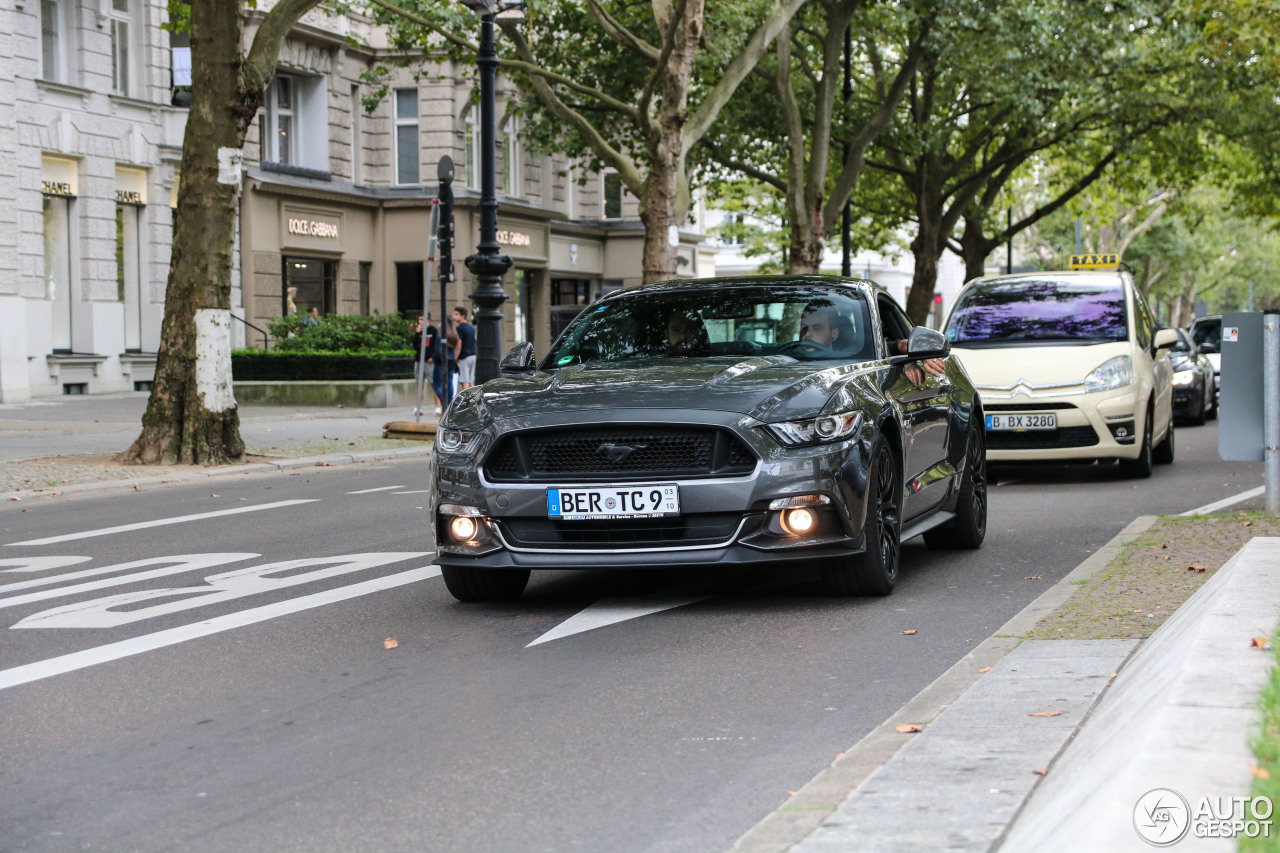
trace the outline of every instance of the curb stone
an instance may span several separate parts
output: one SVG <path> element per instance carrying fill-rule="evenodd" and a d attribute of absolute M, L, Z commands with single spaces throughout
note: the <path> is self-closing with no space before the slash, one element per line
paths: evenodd
<path fill-rule="evenodd" d="M 841 806 L 845 799 L 910 742 L 894 729 L 901 723 L 924 723 L 926 727 L 981 678 L 979 670 L 996 665 L 1022 643 L 1020 636 L 1068 599 L 1076 582 L 1086 580 L 1116 557 L 1125 544 L 1155 524 L 1157 516 L 1139 516 L 1052 587 L 1040 595 L 989 637 L 833 762 L 772 813 L 764 818 L 736 842 L 730 853 L 781 853 L 801 843 Z"/>
<path fill-rule="evenodd" d="M 148 486 L 190 481 L 197 478 L 208 478 L 295 470 L 307 467 L 335 467 L 377 461 L 397 461 L 402 459 L 419 458 L 431 455 L 431 446 L 322 455 L 294 458 L 284 458 L 267 462 L 199 468 L 192 466 L 191 470 L 182 470 L 180 478 L 156 476 L 69 484 L 37 490 L 17 490 L 4 493 L 3 500 L 13 497 L 24 499 L 50 497 L 54 491 L 61 495 L 138 486 Z"/>

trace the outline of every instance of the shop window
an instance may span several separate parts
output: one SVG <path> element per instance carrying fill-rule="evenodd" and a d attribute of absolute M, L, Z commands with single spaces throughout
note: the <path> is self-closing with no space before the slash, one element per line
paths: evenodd
<path fill-rule="evenodd" d="M 322 316 L 336 313 L 336 261 L 290 256 L 283 259 L 283 276 L 282 313 L 288 313 L 291 290 L 293 306 L 297 313 L 304 315 L 314 306 Z"/>
<path fill-rule="evenodd" d="M 593 284 L 591 279 L 568 278 L 552 278 L 550 285 L 550 317 L 551 339 L 555 340 L 572 321 L 592 300 Z"/>
<path fill-rule="evenodd" d="M 273 79 L 264 98 L 265 109 L 261 119 L 262 161 L 275 164 L 328 171 L 328 127 L 324 78 L 279 74 Z"/>
<path fill-rule="evenodd" d="M 503 159 L 504 193 L 511 197 L 518 197 L 522 196 L 521 187 L 521 156 L 518 132 L 518 117 L 512 116 L 507 121 L 504 129 L 503 144 Z"/>
<path fill-rule="evenodd" d="M 405 319 L 416 320 L 417 314 L 423 313 L 424 289 L 424 264 L 420 261 L 413 262 L 396 262 L 395 267 L 396 274 L 397 310 Z"/>
<path fill-rule="evenodd" d="M 141 283 L 140 207 L 128 204 L 116 204 L 116 238 L 117 298 L 124 304 L 124 315 L 125 351 L 140 351 L 142 346 L 141 319 L 142 300 Z"/>
<path fill-rule="evenodd" d="M 71 199 L 46 194 L 43 198 L 44 268 L 46 297 L 52 304 L 52 347 L 54 351 L 70 352 L 72 348 L 71 259 Z"/>
<path fill-rule="evenodd" d="M 513 343 L 532 342 L 530 323 L 531 311 L 531 296 L 530 289 L 531 277 L 528 271 L 523 269 L 515 269 L 513 275 L 513 291 L 512 296 L 514 331 Z"/>
<path fill-rule="evenodd" d="M 418 89 L 396 89 L 394 101 L 395 129 L 394 141 L 395 147 L 394 159 L 396 172 L 395 183 L 401 185 L 416 185 L 420 183 L 419 168 L 419 128 Z"/>
<path fill-rule="evenodd" d="M 112 64 L 112 93 L 127 96 L 132 95 L 134 57 L 136 53 L 134 42 L 136 29 L 134 25 L 132 6 L 139 0 L 111 0 L 109 12 Z"/>
<path fill-rule="evenodd" d="M 45 81 L 68 83 L 70 77 L 69 70 L 70 44 L 67 11 L 69 4 L 55 0 L 43 0 L 40 4 L 41 28 L 41 50 L 42 76 Z"/>
<path fill-rule="evenodd" d="M 622 180 L 619 174 L 613 171 L 608 171 L 603 176 L 603 219 L 617 219 L 622 217 L 622 195 L 623 187 Z"/>
<path fill-rule="evenodd" d="M 371 312 L 370 292 L 371 284 L 371 262 L 359 262 L 359 308 L 361 316 L 369 316 Z"/>

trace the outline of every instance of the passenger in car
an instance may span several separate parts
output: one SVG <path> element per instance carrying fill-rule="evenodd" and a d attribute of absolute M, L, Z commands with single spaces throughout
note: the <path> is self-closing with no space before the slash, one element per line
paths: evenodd
<path fill-rule="evenodd" d="M 677 309 L 668 316 L 666 324 L 668 354 L 674 356 L 705 356 L 710 354 L 709 336 L 700 315 L 694 309 Z"/>

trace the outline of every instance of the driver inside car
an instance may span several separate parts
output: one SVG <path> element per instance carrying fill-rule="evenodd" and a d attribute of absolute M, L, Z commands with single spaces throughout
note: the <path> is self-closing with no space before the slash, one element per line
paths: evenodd
<path fill-rule="evenodd" d="M 697 311 L 680 309 L 672 312 L 668 317 L 666 324 L 666 333 L 669 356 L 704 356 L 709 354 L 709 338 L 704 324 Z"/>
<path fill-rule="evenodd" d="M 799 340 L 835 352 L 845 352 L 854 349 L 856 344 L 854 330 L 851 322 L 836 306 L 821 304 L 811 304 L 805 308 L 800 321 Z"/>

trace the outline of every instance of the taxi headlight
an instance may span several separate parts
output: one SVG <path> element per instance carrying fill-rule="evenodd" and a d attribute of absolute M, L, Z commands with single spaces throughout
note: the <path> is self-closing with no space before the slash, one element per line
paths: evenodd
<path fill-rule="evenodd" d="M 857 412 L 826 415 L 813 419 L 771 424 L 767 427 L 773 436 L 786 446 L 796 446 L 813 445 L 841 440 L 856 433 L 862 422 L 862 411 Z"/>
<path fill-rule="evenodd" d="M 1133 381 L 1133 370 L 1131 357 L 1127 355 L 1121 355 L 1108 360 L 1088 374 L 1084 383 L 1086 392 L 1094 392 L 1112 390 L 1130 385 Z"/>

